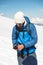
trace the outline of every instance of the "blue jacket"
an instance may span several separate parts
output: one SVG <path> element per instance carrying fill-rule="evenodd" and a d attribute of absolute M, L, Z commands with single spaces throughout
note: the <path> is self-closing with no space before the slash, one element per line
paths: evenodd
<path fill-rule="evenodd" d="M 30 34 L 27 34 L 27 31 L 26 34 L 24 32 L 24 36 L 28 36 L 23 38 L 25 39 L 23 39 L 22 35 L 23 37 L 23 31 L 22 32 L 22 33 L 18 31 L 17 27 L 16 29 L 16 24 L 13 28 L 12 33 L 12 41 L 14 47 L 15 44 L 19 44 L 17 43 L 19 42 L 24 45 L 24 49 L 21 51 L 17 50 L 18 53 L 22 52 L 23 54 L 27 54 L 27 47 L 28 49 L 28 53 L 32 53 L 35 52 L 35 48 L 36 50 L 35 45 L 37 42 L 37 34 L 36 29 L 34 25 L 35 24 L 30 23 L 30 22 L 29 18 L 25 16 L 26 17 L 24 17 L 26 21 L 30 26 L 28 30 L 30 29 Z M 27 27 L 27 23 L 23 28 L 24 31 L 25 30 L 27 29 L 26 25 Z M 21 39 L 20 40 L 20 38 L 21 38 Z M 26 39 L 27 39 L 27 40 L 26 41 Z"/>

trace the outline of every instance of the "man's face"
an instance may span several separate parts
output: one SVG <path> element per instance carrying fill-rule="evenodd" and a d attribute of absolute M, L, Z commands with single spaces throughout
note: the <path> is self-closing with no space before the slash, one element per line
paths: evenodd
<path fill-rule="evenodd" d="M 22 30 L 22 28 L 24 25 L 24 23 L 18 23 L 16 24 L 20 30 L 21 28 Z"/>

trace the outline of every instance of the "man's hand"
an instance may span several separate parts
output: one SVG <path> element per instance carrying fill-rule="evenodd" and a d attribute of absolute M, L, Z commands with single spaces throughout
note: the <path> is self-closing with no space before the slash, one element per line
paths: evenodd
<path fill-rule="evenodd" d="M 25 45 L 21 44 L 22 45 L 18 44 L 18 50 L 22 51 L 21 50 L 25 47 L 23 46 Z"/>

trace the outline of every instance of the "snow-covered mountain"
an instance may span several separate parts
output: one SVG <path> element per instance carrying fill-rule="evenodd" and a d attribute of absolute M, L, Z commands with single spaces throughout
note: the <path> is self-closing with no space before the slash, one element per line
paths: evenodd
<path fill-rule="evenodd" d="M 0 16 L 0 65 L 18 65 L 17 58 L 17 54 L 15 50 L 13 50 L 12 45 L 12 41 L 11 37 L 12 31 L 12 27 L 15 25 L 14 20 L 6 17 Z M 43 53 L 43 26 L 41 26 L 35 25 L 37 30 L 38 38 L 38 43 L 36 45 L 37 50 L 36 51 L 38 61 L 38 65 L 43 65 L 43 55 L 42 57 Z"/>

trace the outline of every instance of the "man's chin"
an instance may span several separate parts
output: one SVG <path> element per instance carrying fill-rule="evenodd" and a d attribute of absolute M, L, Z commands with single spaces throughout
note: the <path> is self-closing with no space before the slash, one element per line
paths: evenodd
<path fill-rule="evenodd" d="M 20 31 L 22 28 L 22 27 L 18 27 Z"/>

